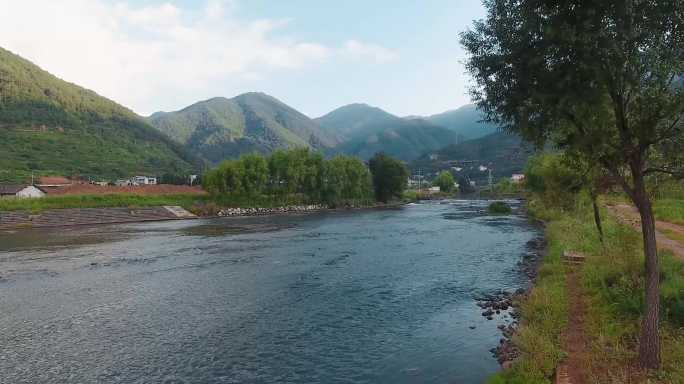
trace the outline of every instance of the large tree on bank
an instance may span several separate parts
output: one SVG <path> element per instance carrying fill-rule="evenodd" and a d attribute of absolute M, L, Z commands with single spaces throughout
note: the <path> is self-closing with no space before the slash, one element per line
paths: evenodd
<path fill-rule="evenodd" d="M 645 300 L 639 350 L 639 364 L 645 368 L 658 368 L 660 363 L 659 324 L 659 272 L 653 212 L 646 186 L 647 175 L 654 172 L 677 173 L 684 135 L 684 126 L 681 120 L 684 109 L 684 97 L 680 75 L 684 73 L 684 0 L 626 0 L 604 1 L 574 0 L 485 0 L 487 19 L 475 22 L 472 28 L 462 34 L 461 41 L 468 53 L 467 67 L 477 82 L 472 93 L 489 120 L 538 144 L 551 140 L 557 145 L 580 153 L 612 174 L 638 209 L 641 216 L 645 258 Z"/>

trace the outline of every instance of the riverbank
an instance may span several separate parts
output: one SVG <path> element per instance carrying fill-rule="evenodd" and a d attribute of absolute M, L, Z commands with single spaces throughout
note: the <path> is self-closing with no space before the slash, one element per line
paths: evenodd
<path fill-rule="evenodd" d="M 605 239 L 603 245 L 599 240 L 594 224 L 591 207 L 587 199 L 582 198 L 571 212 L 545 207 L 537 201 L 527 202 L 530 215 L 547 223 L 545 233 L 548 244 L 548 250 L 540 267 L 534 286 L 528 294 L 519 300 L 520 324 L 510 338 L 520 356 L 513 361 L 507 369 L 490 379 L 489 383 L 551 383 L 557 368 L 574 346 L 566 344 L 570 332 L 568 320 L 572 311 L 578 311 L 569 302 L 585 303 L 582 331 L 586 340 L 591 340 L 579 356 L 573 356 L 575 365 L 580 364 L 585 370 L 587 383 L 673 383 L 684 382 L 684 363 L 680 360 L 684 353 L 684 264 L 674 258 L 670 252 L 661 251 L 662 269 L 662 309 L 661 336 L 663 365 L 661 371 L 647 375 L 636 368 L 637 345 L 643 296 L 643 255 L 640 235 L 630 227 L 620 224 L 603 209 Z M 563 264 L 562 255 L 565 250 L 580 252 L 587 256 L 584 265 L 571 267 Z M 571 295 L 568 282 L 575 272 L 577 289 Z"/>
<path fill-rule="evenodd" d="M 350 202 L 342 206 L 331 207 L 324 204 L 302 204 L 280 205 L 270 201 L 264 206 L 236 206 L 219 205 L 220 200 L 200 195 L 139 195 L 117 194 L 115 195 L 82 195 L 53 197 L 42 199 L 10 199 L 0 200 L 0 230 L 8 230 L 53 227 L 125 223 L 219 217 L 252 216 L 346 210 L 355 209 L 369 209 L 400 206 L 411 201 L 405 200 L 388 203 L 362 204 Z"/>

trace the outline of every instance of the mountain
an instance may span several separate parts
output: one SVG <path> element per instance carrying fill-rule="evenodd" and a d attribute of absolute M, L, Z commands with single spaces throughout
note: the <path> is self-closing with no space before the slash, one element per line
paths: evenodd
<path fill-rule="evenodd" d="M 497 126 L 493 124 L 482 122 L 484 115 L 478 110 L 474 104 L 468 104 L 457 109 L 434 115 L 424 118 L 429 122 L 449 129 L 454 132 L 463 140 L 475 139 L 496 132 Z"/>
<path fill-rule="evenodd" d="M 91 91 L 59 79 L 30 62 L 0 47 L 0 181 L 23 181 L 32 174 L 75 175 L 113 178 L 143 174 L 159 175 L 166 172 L 187 173 L 197 166 L 196 159 L 185 152 L 182 148 L 160 133 L 131 111 Z"/>
<path fill-rule="evenodd" d="M 386 124 L 396 123 L 399 118 L 379 108 L 373 107 L 366 104 L 354 103 L 338 108 L 331 112 L 314 120 L 327 130 L 334 133 L 343 140 L 347 140 L 360 133 L 375 133 L 378 129 L 382 129 Z"/>
<path fill-rule="evenodd" d="M 433 124 L 423 119 L 403 119 L 388 113 L 380 109 L 363 104 L 351 104 L 337 109 L 315 120 L 323 129 L 340 138 L 341 142 L 335 149 L 339 152 L 356 156 L 366 159 L 381 151 L 398 158 L 407 161 L 413 160 L 425 152 L 439 149 L 446 145 L 457 141 L 456 134 L 445 128 Z"/>
<path fill-rule="evenodd" d="M 528 158 L 535 153 L 535 149 L 530 145 L 524 142 L 518 136 L 502 132 L 496 132 L 480 138 L 466 141 L 446 146 L 438 151 L 431 153 L 426 153 L 411 164 L 413 170 L 421 169 L 425 174 L 434 173 L 452 167 L 463 168 L 457 175 L 466 176 L 472 180 L 485 181 L 488 177 L 488 171 L 479 171 L 479 165 L 492 169 L 493 178 L 509 177 L 514 173 L 522 173 Z"/>
<path fill-rule="evenodd" d="M 278 148 L 308 147 L 318 150 L 327 151 L 338 143 L 337 137 L 324 131 L 311 119 L 273 97 L 262 93 L 246 93 L 230 99 L 219 97 L 199 102 L 175 112 L 157 112 L 147 119 L 153 126 L 193 152 L 213 163 L 217 163 L 226 158 L 233 158 L 245 153 L 256 151 L 266 153 Z"/>

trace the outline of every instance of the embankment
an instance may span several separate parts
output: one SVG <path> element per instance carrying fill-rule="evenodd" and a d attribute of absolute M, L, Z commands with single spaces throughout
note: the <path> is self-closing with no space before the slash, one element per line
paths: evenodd
<path fill-rule="evenodd" d="M 35 213 L 28 211 L 0 211 L 0 230 L 7 230 L 85 225 L 109 224 L 154 221 L 187 219 L 198 217 L 178 206 L 160 206 L 158 207 L 128 208 L 85 208 L 51 209 Z"/>

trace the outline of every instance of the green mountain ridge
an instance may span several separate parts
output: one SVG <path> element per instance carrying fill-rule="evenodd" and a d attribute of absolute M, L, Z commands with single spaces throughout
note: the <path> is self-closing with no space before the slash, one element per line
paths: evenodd
<path fill-rule="evenodd" d="M 127 177 L 136 174 L 188 173 L 200 166 L 198 160 L 167 137 L 161 134 L 133 112 L 91 91 L 59 79 L 27 60 L 0 47 L 0 181 L 25 182 L 30 175 L 79 175 L 84 177 L 103 178 Z"/>
<path fill-rule="evenodd" d="M 491 134 L 497 131 L 497 126 L 491 123 L 483 122 L 484 116 L 477 108 L 474 104 L 468 104 L 456 109 L 425 117 L 426 120 L 432 123 L 446 128 L 456 133 L 461 140 L 460 141 L 475 139 Z"/>
<path fill-rule="evenodd" d="M 425 152 L 439 149 L 446 145 L 457 142 L 457 135 L 444 127 L 435 125 L 423 119 L 404 119 L 393 115 L 378 108 L 363 104 L 351 104 L 339 108 L 321 117 L 316 120 L 324 129 L 342 138 L 343 142 L 335 148 L 339 152 L 368 159 L 378 152 L 382 152 L 405 161 L 411 161 Z"/>
<path fill-rule="evenodd" d="M 175 112 L 157 112 L 149 117 L 148 121 L 160 131 L 166 134 L 174 140 L 200 156 L 213 163 L 217 163 L 226 158 L 234 158 L 246 153 L 255 152 L 267 153 L 278 148 L 306 147 L 327 152 L 339 142 L 334 135 L 327 134 L 311 119 L 273 97 L 262 93 L 252 92 L 240 95 L 230 99 L 219 97 L 199 102 Z"/>

